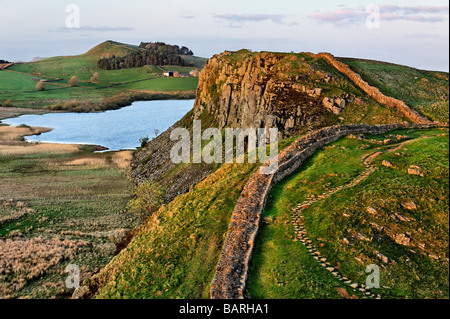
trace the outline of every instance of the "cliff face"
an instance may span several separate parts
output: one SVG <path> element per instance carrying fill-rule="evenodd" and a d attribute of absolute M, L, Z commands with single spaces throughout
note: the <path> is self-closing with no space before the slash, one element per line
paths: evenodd
<path fill-rule="evenodd" d="M 329 113 L 323 105 L 323 89 L 315 82 L 324 82 L 331 77 L 327 74 L 318 75 L 314 69 L 299 55 L 268 53 L 253 54 L 245 51 L 236 53 L 225 52 L 210 59 L 200 75 L 197 97 L 194 108 L 194 117 L 198 119 L 205 113 L 215 118 L 220 128 L 227 126 L 245 128 L 254 127 L 276 127 L 287 135 L 291 135 L 301 127 L 316 126 L 323 126 L 329 119 Z M 342 96 L 342 103 L 345 103 L 345 96 Z"/>
<path fill-rule="evenodd" d="M 361 77 L 344 64 L 337 61 L 331 54 L 293 53 L 253 53 L 243 50 L 236 52 L 225 52 L 210 59 L 201 73 L 194 110 L 194 119 L 214 118 L 220 129 L 227 126 L 244 128 L 277 127 L 281 133 L 282 138 L 290 136 L 304 130 L 339 124 L 352 124 L 359 123 L 376 124 L 401 123 L 405 120 L 416 123 L 430 123 L 430 121 L 411 109 L 403 102 L 384 95 L 376 88 L 363 81 Z M 369 112 L 378 116 L 368 116 Z"/>

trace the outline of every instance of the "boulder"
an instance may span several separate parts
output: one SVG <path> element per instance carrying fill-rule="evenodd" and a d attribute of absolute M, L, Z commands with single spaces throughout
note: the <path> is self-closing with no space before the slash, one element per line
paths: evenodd
<path fill-rule="evenodd" d="M 424 175 L 424 174 L 419 166 L 411 165 L 409 169 L 408 170 L 408 174 L 413 175 L 415 175 L 423 177 Z"/>
<path fill-rule="evenodd" d="M 394 167 L 392 163 L 390 161 L 384 160 L 383 159 L 382 164 L 383 166 L 387 167 L 392 168 Z"/>
<path fill-rule="evenodd" d="M 410 244 L 411 239 L 404 234 L 397 234 L 395 237 L 395 242 L 398 244 L 405 246 L 409 246 Z"/>
<path fill-rule="evenodd" d="M 417 209 L 417 205 L 413 202 L 411 201 L 409 202 L 403 203 L 402 205 L 405 209 L 409 210 L 413 211 L 411 210 L 415 210 Z"/>

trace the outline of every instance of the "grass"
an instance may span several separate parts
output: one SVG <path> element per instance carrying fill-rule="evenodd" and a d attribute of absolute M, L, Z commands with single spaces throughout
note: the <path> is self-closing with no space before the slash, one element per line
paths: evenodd
<path fill-rule="evenodd" d="M 198 78 L 190 77 L 185 78 L 159 78 L 143 81 L 127 84 L 121 85 L 117 87 L 129 90 L 140 90 L 144 91 L 150 88 L 154 91 L 168 92 L 183 91 L 195 91 L 198 85 Z"/>
<path fill-rule="evenodd" d="M 408 143 L 395 153 L 387 153 L 381 156 L 373 163 L 378 169 L 367 179 L 351 189 L 340 191 L 329 198 L 312 205 L 303 212 L 308 236 L 332 265 L 339 268 L 341 274 L 360 283 L 365 283 L 367 264 L 378 264 L 381 269 L 381 288 L 377 291 L 385 298 L 448 298 L 448 199 L 448 130 L 432 130 L 428 131 L 402 131 L 396 132 L 419 140 Z M 362 156 L 376 152 L 377 148 L 390 148 L 394 146 L 381 146 L 368 140 L 361 141 L 345 138 L 319 152 L 311 158 L 291 177 L 275 186 L 263 215 L 267 222 L 259 235 L 249 279 L 248 293 L 254 298 L 336 298 L 336 288 L 345 288 L 329 274 L 325 274 L 301 243 L 293 241 L 294 233 L 290 221 L 290 210 L 310 196 L 322 194 L 328 189 L 347 184 L 364 170 Z M 416 246 L 406 247 L 395 242 L 392 236 L 411 231 L 414 245 L 425 244 L 425 252 Z M 411 165 L 417 165 L 427 172 L 423 178 L 407 174 L 407 168 Z M 408 222 L 394 221 L 391 217 L 395 212 L 416 219 Z M 411 200 L 418 205 L 417 211 L 410 212 L 401 205 Z M 389 264 L 383 264 L 377 256 L 378 251 L 389 258 Z M 367 212 L 367 206 L 378 209 L 379 215 L 374 217 Z M 395 169 L 382 166 L 382 160 L 388 160 L 395 164 Z M 376 231 L 371 223 L 384 227 L 385 231 L 380 233 Z M 363 234 L 370 241 L 358 240 L 357 234 Z M 368 136 L 369 139 L 384 139 L 384 136 Z M 439 260 L 432 259 L 429 254 L 441 256 Z M 351 244 L 345 244 L 342 238 L 347 238 Z"/>
<path fill-rule="evenodd" d="M 144 298 L 208 298 L 209 292 L 209 284 L 213 277 L 215 268 L 227 230 L 231 213 L 248 176 L 254 171 L 256 165 L 236 165 L 226 164 L 197 185 L 187 194 L 181 195 L 168 205 L 164 206 L 145 223 L 128 247 L 119 254 L 100 274 L 101 281 L 106 280 L 107 284 L 97 292 L 96 298 L 123 298 L 127 299 Z"/>
<path fill-rule="evenodd" d="M 385 94 L 404 101 L 409 106 L 433 120 L 444 122 L 448 121 L 449 107 L 449 73 L 425 71 L 398 65 L 373 61 L 353 59 L 343 59 L 343 62 L 347 64 L 355 71 L 361 75 L 365 81 L 381 90 Z"/>
<path fill-rule="evenodd" d="M 0 105 L 7 100 L 11 100 L 14 107 L 39 108 L 57 103 L 65 103 L 72 100 L 76 100 L 80 103 L 98 103 L 104 98 L 113 98 L 125 94 L 135 94 L 134 91 L 157 92 L 193 92 L 197 87 L 199 78 L 163 78 L 164 67 L 146 66 L 138 68 L 115 70 L 104 70 L 97 68 L 97 62 L 100 57 L 108 56 L 114 54 L 118 56 L 126 54 L 131 51 L 140 50 L 137 46 L 123 44 L 111 41 L 106 41 L 83 55 L 47 58 L 36 62 L 16 64 L 6 70 L 0 71 Z M 36 78 L 49 80 L 45 84 L 45 91 L 36 90 Z M 71 87 L 67 84 L 72 76 L 76 76 L 79 82 L 77 87 Z M 199 67 L 174 68 L 165 67 L 187 73 L 193 69 L 198 69 Z M 197 57 L 188 57 L 201 67 L 205 60 Z M 90 81 L 94 73 L 99 73 L 98 81 Z"/>
<path fill-rule="evenodd" d="M 3 144 L 0 153 L 0 222 L 0 242 L 5 259 L 18 267 L 26 267 L 22 273 L 9 268 L 10 275 L 4 277 L 0 270 L 0 297 L 26 297 L 38 298 L 69 297 L 73 291 L 65 288 L 64 282 L 67 276 L 64 272 L 65 266 L 70 263 L 79 265 L 82 279 L 88 278 L 101 267 L 108 263 L 114 255 L 116 245 L 126 234 L 127 230 L 137 226 L 140 222 L 137 216 L 123 212 L 130 198 L 131 186 L 125 170 L 117 167 L 119 155 L 107 153 L 91 153 L 94 149 L 88 146 L 67 150 L 61 153 L 55 152 L 53 148 L 46 150 L 42 148 L 35 152 L 24 152 L 11 155 L 7 152 L 6 147 L 34 148 L 19 140 L 3 139 L 8 135 L 0 134 L 0 144 Z M 92 164 L 82 165 L 69 165 L 69 163 L 85 158 L 96 159 Z M 29 265 L 29 259 L 22 259 L 19 249 L 23 248 L 25 254 L 36 256 Z M 49 254 L 42 254 L 43 247 L 48 247 Z M 19 287 L 9 284 L 20 281 Z M 47 262 L 53 266 L 42 268 Z M 30 276 L 32 271 L 37 271 L 37 275 Z"/>
<path fill-rule="evenodd" d="M 87 282 L 95 286 L 100 282 L 100 287 L 94 298 L 123 298 L 128 299 L 143 298 L 148 299 L 209 298 L 209 289 L 227 232 L 232 212 L 243 188 L 251 174 L 258 168 L 258 164 L 223 164 L 191 189 L 188 193 L 179 196 L 167 205 L 163 206 L 155 213 L 136 231 L 133 239 L 127 248 L 123 251 L 97 275 Z M 185 169 L 187 164 L 181 164 L 165 174 L 169 176 L 176 173 L 177 169 Z M 294 138 L 280 142 L 280 148 L 286 147 L 296 139 Z"/>

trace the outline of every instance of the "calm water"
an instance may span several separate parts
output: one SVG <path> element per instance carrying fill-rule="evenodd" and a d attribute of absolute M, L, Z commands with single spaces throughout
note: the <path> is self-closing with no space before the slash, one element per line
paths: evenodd
<path fill-rule="evenodd" d="M 139 139 L 146 136 L 153 138 L 155 129 L 162 133 L 179 120 L 193 107 L 194 100 L 168 100 L 166 101 L 156 101 L 134 102 L 131 106 L 116 110 L 108 111 L 101 113 L 51 113 L 43 115 L 24 115 L 16 118 L 1 120 L 4 123 L 16 126 L 23 124 L 27 125 L 54 128 L 51 132 L 40 134 L 42 135 L 28 137 L 26 141 L 34 141 L 56 143 L 90 144 L 103 146 L 111 150 L 133 149 L 140 145 Z"/>

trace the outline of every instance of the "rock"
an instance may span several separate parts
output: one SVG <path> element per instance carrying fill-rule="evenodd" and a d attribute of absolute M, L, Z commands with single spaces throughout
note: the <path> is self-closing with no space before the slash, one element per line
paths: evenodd
<path fill-rule="evenodd" d="M 385 264 L 388 264 L 389 262 L 389 261 L 388 257 L 387 257 L 379 252 L 375 252 L 377 253 L 377 257 Z"/>
<path fill-rule="evenodd" d="M 410 222 L 412 219 L 398 213 L 395 213 L 395 218 L 401 221 L 408 222 Z"/>
<path fill-rule="evenodd" d="M 87 299 L 91 293 L 90 288 L 87 286 L 82 286 L 78 288 L 77 288 L 74 292 L 71 298 L 72 299 Z"/>
<path fill-rule="evenodd" d="M 371 240 L 362 234 L 360 233 L 358 233 L 356 237 L 358 240 L 368 241 L 372 241 Z"/>
<path fill-rule="evenodd" d="M 410 244 L 411 239 L 404 234 L 397 234 L 395 237 L 395 242 L 398 244 L 405 246 L 409 246 Z"/>
<path fill-rule="evenodd" d="M 371 207 L 367 207 L 366 211 L 370 214 L 373 215 L 377 215 L 378 213 L 378 212 L 375 208 Z"/>
<path fill-rule="evenodd" d="M 346 103 L 345 99 L 342 99 L 340 98 L 335 100 L 335 105 L 337 105 L 340 109 L 344 109 L 346 105 Z"/>
<path fill-rule="evenodd" d="M 387 167 L 392 168 L 394 167 L 392 163 L 390 161 L 384 160 L 383 159 L 382 164 L 383 166 Z"/>
<path fill-rule="evenodd" d="M 354 289 L 358 288 L 358 284 L 356 283 L 352 284 L 349 286 L 352 287 Z"/>
<path fill-rule="evenodd" d="M 408 174 L 413 175 L 415 175 L 423 177 L 424 175 L 424 174 L 419 166 L 411 165 L 409 169 L 408 170 Z"/>
<path fill-rule="evenodd" d="M 411 201 L 409 202 L 403 203 L 402 205 L 405 209 L 409 210 L 413 211 L 411 210 L 415 210 L 417 209 L 417 205 L 413 202 Z"/>
<path fill-rule="evenodd" d="M 384 228 L 384 227 L 373 222 L 370 222 L 370 225 L 378 231 L 381 232 Z"/>

